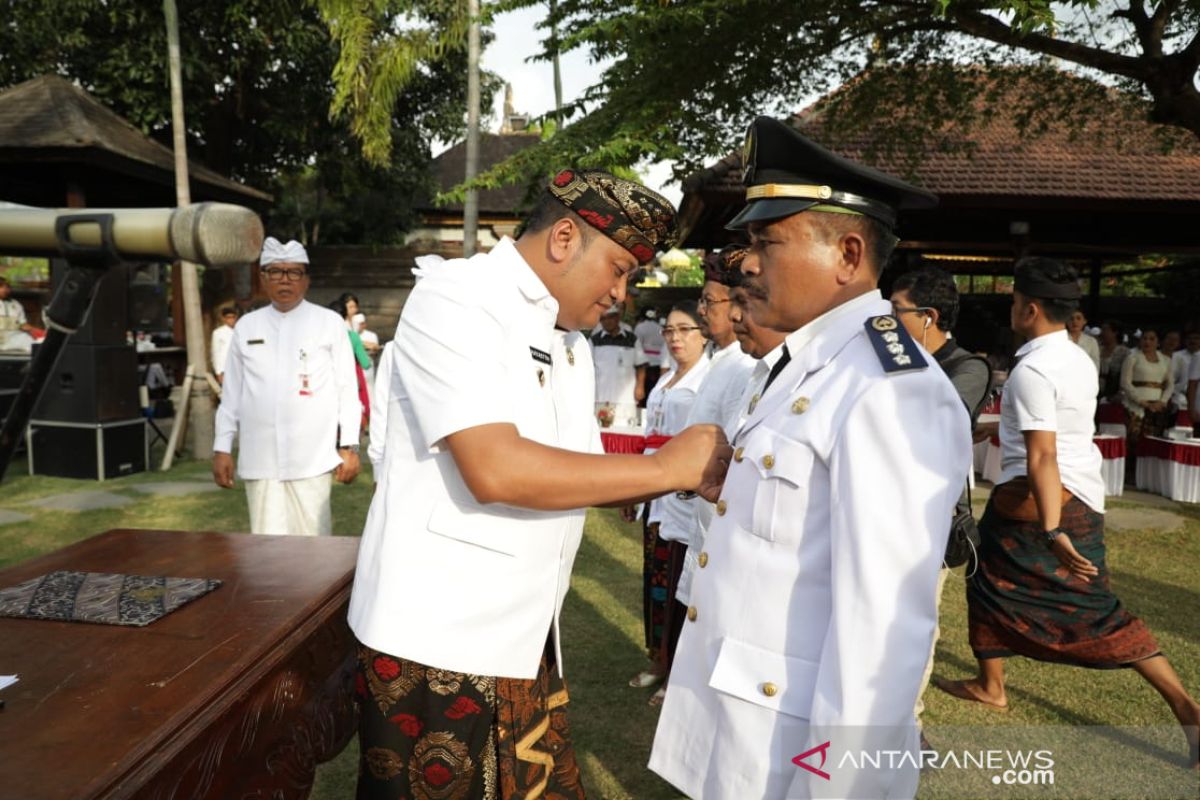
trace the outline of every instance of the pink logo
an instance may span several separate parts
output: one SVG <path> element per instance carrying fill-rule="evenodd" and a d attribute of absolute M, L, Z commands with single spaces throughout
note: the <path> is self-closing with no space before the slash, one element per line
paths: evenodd
<path fill-rule="evenodd" d="M 811 772 L 820 777 L 828 781 L 831 779 L 830 775 L 822 769 L 826 763 L 827 753 L 831 743 L 830 741 L 826 741 L 793 758 L 792 761 L 795 765 Z M 816 768 L 803 760 L 819 752 L 820 756 L 820 763 Z"/>

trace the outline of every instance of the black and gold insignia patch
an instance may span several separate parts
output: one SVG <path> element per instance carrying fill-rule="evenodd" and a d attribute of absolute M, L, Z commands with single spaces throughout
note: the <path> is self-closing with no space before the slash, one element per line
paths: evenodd
<path fill-rule="evenodd" d="M 882 315 L 867 319 L 865 326 L 866 332 L 885 373 L 893 374 L 924 369 L 929 365 L 908 333 L 893 315 Z"/>

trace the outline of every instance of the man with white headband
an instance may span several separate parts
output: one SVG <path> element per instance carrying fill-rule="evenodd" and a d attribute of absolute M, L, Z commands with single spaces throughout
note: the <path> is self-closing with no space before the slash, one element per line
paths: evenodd
<path fill-rule="evenodd" d="M 353 357 L 344 321 L 334 312 L 306 301 L 309 258 L 303 246 L 294 240 L 284 244 L 268 236 L 260 258 L 262 285 L 272 304 L 244 316 L 235 327 L 225 369 L 222 400 L 216 419 L 213 467 L 214 481 L 223 488 L 234 487 L 233 440 L 239 438 L 238 476 L 245 481 L 252 533 L 331 535 L 330 491 L 332 478 L 349 484 L 359 472 L 358 446 L 361 414 Z"/>

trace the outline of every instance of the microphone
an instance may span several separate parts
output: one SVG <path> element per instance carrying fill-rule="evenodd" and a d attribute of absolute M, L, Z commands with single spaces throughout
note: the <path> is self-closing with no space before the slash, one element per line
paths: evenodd
<path fill-rule="evenodd" d="M 184 260 L 212 267 L 238 266 L 251 263 L 260 256 L 264 235 L 263 224 L 255 212 L 238 205 L 204 202 L 179 208 L 135 209 L 42 209 L 32 208 L 0 209 L 0 254 L 45 257 L 67 256 L 57 241 L 56 228 L 59 220 L 76 215 L 113 215 L 112 244 L 121 256 L 132 260 L 143 259 Z M 87 247 L 99 247 L 103 241 L 99 223 L 87 220 L 68 224 L 67 237 L 71 244 Z"/>

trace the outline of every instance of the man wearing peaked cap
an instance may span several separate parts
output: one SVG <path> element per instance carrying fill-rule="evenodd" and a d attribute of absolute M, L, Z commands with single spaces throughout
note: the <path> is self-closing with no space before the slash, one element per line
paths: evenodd
<path fill-rule="evenodd" d="M 602 172 L 563 170 L 546 185 L 517 242 L 504 237 L 489 253 L 446 261 L 420 259 L 417 282 L 403 309 L 391 350 L 386 438 L 375 493 L 363 534 L 348 620 L 359 642 L 360 750 L 359 798 L 584 796 L 569 737 L 557 624 L 588 505 L 617 504 L 675 490 L 697 490 L 714 497 L 729 456 L 723 435 L 713 426 L 695 428 L 676 437 L 653 456 L 603 454 L 594 410 L 595 380 L 591 350 L 579 331 L 591 329 L 610 308 L 624 299 L 627 277 L 674 236 L 674 211 L 669 202 L 641 186 Z"/>
<path fill-rule="evenodd" d="M 935 197 L 896 178 L 834 155 L 781 121 L 760 116 L 750 127 L 744 154 L 747 205 L 729 226 L 747 232 L 751 244 L 740 265 L 747 310 L 756 325 L 787 333 L 767 376 L 740 411 L 731 442 L 734 455 L 697 563 L 687 615 L 649 766 L 692 798 L 913 797 L 917 788 L 919 737 L 912 714 L 936 619 L 935 592 L 955 502 L 967 477 L 971 454 L 968 415 L 948 379 L 898 322 L 875 285 L 896 241 L 894 230 L 905 209 L 932 207 Z M 855 768 L 843 755 L 886 750 L 913 754 L 911 758 Z"/>
<path fill-rule="evenodd" d="M 330 535 L 332 531 L 330 498 L 331 478 L 347 484 L 357 475 L 361 407 L 358 400 L 356 374 L 344 323 L 335 313 L 304 300 L 309 284 L 307 252 L 298 241 L 283 243 L 268 236 L 259 261 L 263 286 L 272 304 L 244 316 L 235 324 L 225 359 L 221 403 L 216 416 L 213 465 L 214 481 L 223 488 L 232 488 L 234 480 L 233 442 L 238 439 L 237 475 L 245 482 L 251 529 L 253 533 Z"/>

